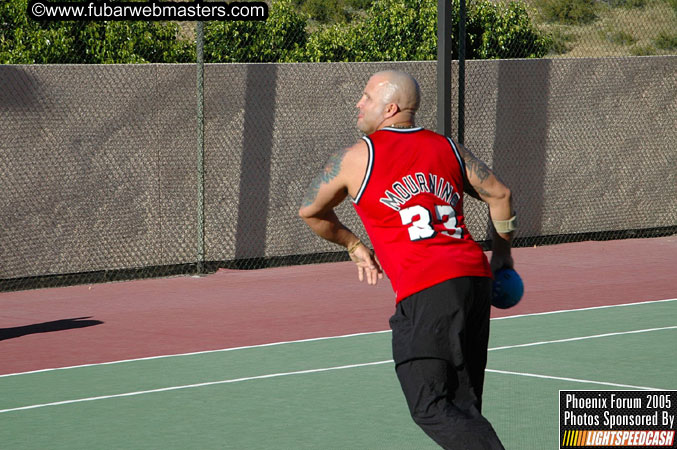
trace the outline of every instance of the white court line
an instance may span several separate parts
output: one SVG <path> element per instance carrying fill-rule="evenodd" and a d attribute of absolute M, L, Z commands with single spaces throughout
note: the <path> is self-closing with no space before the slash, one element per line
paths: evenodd
<path fill-rule="evenodd" d="M 270 374 L 257 376 L 233 379 L 170 387 L 141 391 L 85 398 L 25 406 L 0 410 L 0 413 L 5 413 L 39 408 L 100 400 L 135 396 L 147 394 L 172 391 L 223 384 L 234 383 L 253 380 L 274 378 L 286 376 L 324 372 L 385 364 L 392 363 L 392 360 L 374 362 L 332 367 L 327 368 L 313 369 L 291 372 Z"/>
<path fill-rule="evenodd" d="M 563 377 L 558 377 L 545 375 L 526 373 L 515 372 L 491 369 L 485 369 L 486 372 L 529 377 L 567 381 L 581 383 L 595 384 L 607 386 L 636 389 L 641 390 L 654 390 L 661 391 L 666 389 L 630 385 L 613 383 L 590 380 L 579 379 Z"/>
<path fill-rule="evenodd" d="M 557 340 L 545 341 L 522 344 L 491 348 L 488 349 L 488 351 L 502 350 L 507 349 L 536 346 L 555 343 L 568 342 L 591 339 L 613 336 L 642 333 L 654 331 L 673 329 L 677 329 L 677 326 L 671 326 L 667 327 L 653 328 L 648 329 L 634 330 L 622 332 L 615 332 L 595 335 L 561 339 Z"/>
<path fill-rule="evenodd" d="M 374 362 L 324 368 L 272 374 L 201 383 L 125 393 L 70 400 L 5 409 L 0 410 L 0 413 L 5 413 L 39 408 L 115 398 L 135 396 L 154 393 L 171 391 L 238 382 L 295 375 L 315 373 L 393 363 L 393 359 Z M 505 371 L 492 369 L 486 369 L 487 372 L 542 378 L 619 387 L 647 390 L 665 390 L 663 389 L 629 385 L 587 380 Z M 604 337 L 677 328 L 677 326 L 630 331 L 558 340 L 493 348 L 488 351 L 547 344 Z"/>
<path fill-rule="evenodd" d="M 271 374 L 256 376 L 177 386 L 102 396 L 91 397 L 40 404 L 31 405 L 0 410 L 0 414 L 5 413 L 35 409 L 52 406 L 56 406 L 102 400 L 136 396 L 148 394 L 180 390 L 224 384 L 228 384 L 246 381 L 275 378 L 286 376 L 317 373 L 379 365 L 394 363 L 393 359 L 374 362 L 348 365 L 281 373 Z M 658 388 L 648 387 L 589 380 L 516 372 L 507 371 L 492 369 L 486 369 L 486 372 L 565 381 L 625 388 L 629 388 L 641 390 L 665 390 Z"/>
<path fill-rule="evenodd" d="M 222 352 L 226 352 L 247 349 L 260 348 L 291 344 L 337 339 L 376 334 L 388 333 L 392 330 L 384 330 L 382 331 L 357 333 L 337 336 L 333 336 L 303 339 L 302 340 L 284 341 L 246 346 L 193 352 L 176 354 L 163 355 L 106 362 L 43 369 L 31 371 L 15 373 L 0 375 L 0 378 L 20 375 L 33 374 L 37 373 L 80 368 L 119 364 L 123 363 L 161 359 L 176 357 L 199 355 Z"/>
<path fill-rule="evenodd" d="M 153 360 L 176 357 L 199 355 L 221 352 L 267 347 L 290 344 L 319 341 L 377 334 L 390 333 L 392 330 L 381 330 L 383 331 L 366 332 L 335 336 L 331 336 L 289 341 L 285 341 L 262 344 L 194 352 L 154 356 L 88 364 L 51 368 L 0 375 L 0 378 L 13 376 L 24 375 L 62 370 L 118 364 L 132 362 Z M 656 303 L 677 301 L 677 297 L 671 299 L 655 300 L 622 304 L 553 311 L 534 313 L 493 318 L 490 320 L 498 320 L 563 313 L 620 307 L 642 305 Z"/>
<path fill-rule="evenodd" d="M 501 320 L 525 317 L 556 314 L 571 312 L 585 311 L 603 309 L 621 307 L 632 306 L 656 303 L 668 302 L 677 301 L 677 298 L 673 298 L 671 299 L 667 299 L 646 301 L 611 305 L 607 305 L 591 307 L 563 310 L 549 311 L 545 312 L 516 315 L 494 318 L 490 320 Z"/>

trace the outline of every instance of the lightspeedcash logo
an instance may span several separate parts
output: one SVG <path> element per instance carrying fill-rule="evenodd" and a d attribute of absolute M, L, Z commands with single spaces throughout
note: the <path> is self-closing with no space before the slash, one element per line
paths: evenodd
<path fill-rule="evenodd" d="M 560 391 L 560 434 L 559 449 L 587 448 L 642 449 L 656 448 L 676 449 L 675 435 L 677 427 L 677 391 L 654 391 L 639 390 L 635 391 Z"/>
<path fill-rule="evenodd" d="M 675 442 L 675 431 L 671 430 L 617 430 L 613 431 L 605 430 L 570 430 L 565 432 L 561 444 L 560 448 L 601 448 L 605 447 L 624 448 L 638 447 L 643 448 L 656 447 L 671 448 Z"/>

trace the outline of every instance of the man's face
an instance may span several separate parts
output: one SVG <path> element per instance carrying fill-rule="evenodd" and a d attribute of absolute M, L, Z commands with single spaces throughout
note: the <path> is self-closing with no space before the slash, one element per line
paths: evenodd
<path fill-rule="evenodd" d="M 383 100 L 382 90 L 382 84 L 386 81 L 380 77 L 372 77 L 368 82 L 363 92 L 361 99 L 356 105 L 359 110 L 357 124 L 359 130 L 367 134 L 373 133 L 385 119 L 384 113 L 386 108 L 386 104 Z"/>

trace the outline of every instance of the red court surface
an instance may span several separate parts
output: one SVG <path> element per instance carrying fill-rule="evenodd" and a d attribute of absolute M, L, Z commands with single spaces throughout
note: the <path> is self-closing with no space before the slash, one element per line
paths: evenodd
<path fill-rule="evenodd" d="M 394 308 L 394 296 L 387 280 L 374 287 L 358 282 L 354 263 L 346 262 L 248 271 L 223 270 L 203 278 L 179 277 L 4 293 L 0 294 L 0 374 L 162 355 L 201 351 L 300 339 L 385 330 Z M 525 295 L 520 304 L 509 310 L 492 310 L 493 317 L 664 299 L 677 298 L 677 236 L 660 238 L 576 243 L 513 250 L 517 268 L 525 283 Z M 95 322 L 89 327 L 62 326 L 65 322 L 52 322 L 78 318 Z"/>

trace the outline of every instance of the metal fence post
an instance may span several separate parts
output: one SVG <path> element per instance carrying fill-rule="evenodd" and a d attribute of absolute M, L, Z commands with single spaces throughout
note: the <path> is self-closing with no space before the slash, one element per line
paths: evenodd
<path fill-rule="evenodd" d="M 205 177 L 204 176 L 204 22 L 197 22 L 196 29 L 197 99 L 197 198 L 197 273 L 201 274 L 205 273 L 204 263 L 205 257 L 205 241 L 204 237 L 205 219 L 204 214 L 205 210 L 204 199 L 205 195 L 204 190 Z"/>
<path fill-rule="evenodd" d="M 459 23 L 459 62 L 458 85 L 458 142 L 463 145 L 464 142 L 465 95 L 465 67 L 466 45 L 466 0 L 460 0 Z"/>
<path fill-rule="evenodd" d="M 438 0 L 437 40 L 437 132 L 446 136 L 451 136 L 451 59 L 452 55 L 451 34 L 451 4 L 450 0 Z"/>

